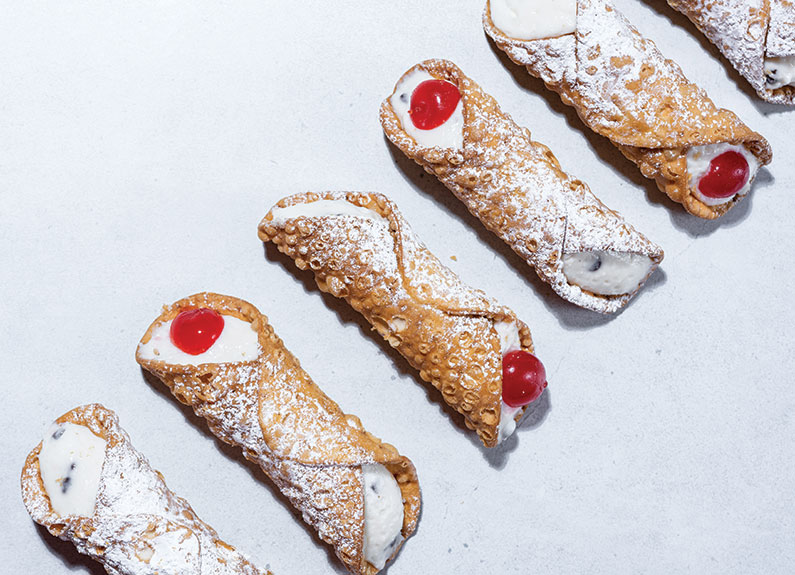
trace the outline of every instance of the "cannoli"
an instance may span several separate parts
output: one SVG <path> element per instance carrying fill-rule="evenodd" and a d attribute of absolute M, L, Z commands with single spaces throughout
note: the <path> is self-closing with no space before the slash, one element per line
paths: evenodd
<path fill-rule="evenodd" d="M 559 94 L 564 103 L 573 106 L 584 123 L 595 132 L 606 137 L 671 199 L 682 204 L 692 214 L 710 220 L 724 214 L 746 196 L 759 168 L 769 163 L 772 155 L 768 142 L 741 122 L 732 111 L 717 108 L 702 89 L 687 80 L 677 64 L 664 58 L 652 41 L 646 40 L 608 0 L 489 0 L 482 19 L 486 32 L 507 55 Z"/>
<path fill-rule="evenodd" d="M 546 146 L 532 140 L 530 132 L 518 126 L 501 111 L 496 101 L 452 63 L 444 60 L 428 60 L 410 69 L 398 82 L 392 95 L 382 104 L 380 118 L 385 133 L 394 144 L 448 187 L 486 227 L 499 236 L 519 255 L 565 300 L 595 311 L 611 314 L 626 305 L 660 263 L 664 252 L 597 199 L 586 185 L 563 172 L 556 158 Z"/>
<path fill-rule="evenodd" d="M 465 285 L 416 238 L 394 204 L 382 194 L 327 192 L 299 194 L 282 199 L 260 222 L 259 235 L 262 240 L 275 242 L 279 250 L 293 258 L 299 269 L 311 268 L 321 290 L 344 299 L 370 322 L 375 330 L 405 357 L 423 378 L 440 391 L 445 402 L 463 415 L 466 426 L 475 430 L 486 447 L 493 447 L 510 435 L 529 404 L 540 396 L 546 386 L 546 371 L 535 355 L 530 330 L 513 312 Z"/>
<path fill-rule="evenodd" d="M 28 456 L 22 472 L 21 484 L 24 503 L 33 520 L 59 538 L 72 542 L 78 551 L 100 562 L 112 575 L 266 575 L 271 572 L 257 568 L 231 546 L 219 539 L 214 529 L 197 517 L 188 502 L 170 491 L 160 473 L 153 469 L 145 457 L 134 448 L 126 432 L 120 427 L 116 414 L 100 405 L 94 404 L 76 408 L 57 419 L 38 446 Z"/>
<path fill-rule="evenodd" d="M 672 7 L 689 18 L 723 54 L 737 71 L 748 81 L 760 97 L 771 103 L 795 105 L 795 1 L 785 0 L 667 0 Z"/>
<path fill-rule="evenodd" d="M 196 414 L 206 419 L 211 431 L 222 441 L 242 448 L 245 457 L 258 465 L 325 541 L 352 573 L 371 575 L 382 569 L 414 531 L 420 510 L 420 492 L 414 465 L 390 445 L 367 433 L 357 417 L 346 414 L 315 385 L 266 320 L 254 306 L 237 298 L 202 292 L 167 306 L 143 336 L 136 353 L 138 363 L 165 383 L 179 401 L 192 407 Z"/>

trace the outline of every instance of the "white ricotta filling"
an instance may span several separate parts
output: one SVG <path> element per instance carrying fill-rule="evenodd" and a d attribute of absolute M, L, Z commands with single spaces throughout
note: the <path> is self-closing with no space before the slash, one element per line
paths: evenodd
<path fill-rule="evenodd" d="M 490 12 L 492 21 L 496 27 L 509 37 L 520 40 L 531 40 L 557 37 L 575 32 L 577 23 L 577 0 L 490 0 Z"/>
<path fill-rule="evenodd" d="M 382 464 L 366 464 L 362 466 L 364 483 L 364 558 L 378 570 L 382 569 L 387 561 L 393 554 L 403 539 L 401 533 L 404 517 L 403 501 L 402 494 L 395 478 Z"/>
<path fill-rule="evenodd" d="M 521 349 L 520 337 L 517 324 L 514 322 L 503 322 L 495 322 L 494 327 L 500 339 L 501 347 L 501 355 L 504 357 L 507 352 Z M 523 407 L 511 407 L 501 400 L 501 414 L 498 426 L 498 443 L 502 442 L 514 433 L 517 424 L 514 418 Z"/>
<path fill-rule="evenodd" d="M 173 320 L 168 321 L 157 326 L 148 342 L 139 344 L 139 354 L 142 359 L 163 361 L 167 363 L 179 365 L 196 365 L 208 363 L 222 363 L 252 361 L 260 355 L 260 349 L 257 332 L 252 328 L 251 323 L 232 316 L 223 315 L 224 327 L 219 337 L 207 351 L 197 355 L 193 355 L 186 353 L 174 345 L 170 337 L 170 331 Z"/>
<path fill-rule="evenodd" d="M 633 293 L 649 273 L 653 264 L 652 260 L 646 255 L 622 252 L 604 251 L 570 253 L 563 256 L 563 272 L 569 283 L 596 294 L 605 295 L 620 295 Z"/>
<path fill-rule="evenodd" d="M 43 440 L 38 459 L 41 479 L 54 511 L 61 516 L 75 515 L 80 516 L 89 516 L 93 515 L 103 464 L 105 459 L 106 441 L 96 435 L 85 426 L 70 423 L 52 424 Z"/>
<path fill-rule="evenodd" d="M 795 86 L 795 55 L 791 56 L 779 57 L 770 57 L 765 59 L 764 64 L 764 70 L 766 81 L 766 88 L 770 90 L 774 90 L 788 85 Z"/>
<path fill-rule="evenodd" d="M 463 99 L 459 101 L 452 115 L 441 125 L 428 131 L 416 127 L 411 118 L 410 111 L 412 94 L 419 84 L 425 81 L 437 79 L 421 69 L 415 69 L 401 79 L 390 98 L 390 104 L 400 120 L 403 130 L 409 135 L 422 147 L 435 147 L 459 149 L 463 148 L 463 128 L 464 124 L 463 109 Z"/>
<path fill-rule="evenodd" d="M 759 166 L 758 161 L 754 155 L 743 146 L 726 143 L 720 143 L 701 146 L 694 146 L 687 153 L 687 171 L 689 175 L 689 186 L 694 195 L 705 204 L 712 206 L 728 203 L 737 196 L 743 196 L 749 192 Z M 710 163 L 714 158 L 728 151 L 734 151 L 743 155 L 749 165 L 749 176 L 745 185 L 735 195 L 723 198 L 713 198 L 702 195 L 698 188 L 698 184 L 701 178 L 709 171 Z"/>
<path fill-rule="evenodd" d="M 335 200 L 325 199 L 307 203 L 300 203 L 284 207 L 274 207 L 271 211 L 274 225 L 284 225 L 288 220 L 300 217 L 347 216 L 360 217 L 373 220 L 385 219 L 381 215 L 374 211 L 351 203 L 346 200 L 335 199 Z"/>

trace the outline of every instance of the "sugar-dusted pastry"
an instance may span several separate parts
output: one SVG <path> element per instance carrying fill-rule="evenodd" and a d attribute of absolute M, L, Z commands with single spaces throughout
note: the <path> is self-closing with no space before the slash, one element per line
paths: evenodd
<path fill-rule="evenodd" d="M 667 0 L 672 7 L 685 15 L 696 25 L 753 87 L 761 98 L 773 103 L 795 105 L 795 2 L 791 0 Z"/>
<path fill-rule="evenodd" d="M 483 18 L 484 29 L 507 55 L 559 94 L 564 103 L 573 106 L 584 123 L 595 132 L 606 137 L 671 199 L 682 204 L 692 214 L 709 220 L 723 215 L 747 195 L 759 168 L 771 161 L 772 153 L 767 141 L 749 128 L 731 111 L 717 108 L 702 89 L 688 81 L 677 64 L 663 56 L 652 41 L 646 40 L 608 0 L 489 0 Z"/>
<path fill-rule="evenodd" d="M 99 404 L 77 407 L 58 419 L 47 432 L 43 440 L 28 456 L 23 469 L 21 483 L 24 503 L 30 516 L 54 535 L 73 543 L 78 551 L 102 563 L 109 574 L 120 575 L 264 575 L 271 573 L 257 568 L 231 546 L 220 539 L 214 529 L 197 517 L 189 503 L 169 490 L 161 474 L 152 468 L 146 458 L 134 448 L 126 432 L 119 426 L 117 415 Z"/>
<path fill-rule="evenodd" d="M 198 415 L 206 419 L 211 431 L 224 442 L 242 448 L 245 457 L 258 465 L 299 511 L 352 573 L 371 575 L 382 569 L 415 530 L 420 508 L 420 492 L 414 465 L 392 446 L 367 433 L 357 417 L 346 414 L 317 387 L 269 325 L 266 317 L 250 304 L 238 298 L 202 292 L 167 306 L 145 333 L 135 354 L 139 364 L 164 382 L 181 402 L 191 406 Z"/>
<path fill-rule="evenodd" d="M 398 82 L 392 95 L 382 104 L 380 118 L 385 133 L 394 144 L 448 187 L 485 226 L 501 238 L 537 272 L 561 297 L 580 306 L 603 313 L 612 313 L 623 307 L 638 291 L 663 258 L 662 250 L 637 231 L 618 214 L 602 204 L 585 184 L 564 173 L 552 152 L 544 145 L 532 140 L 530 132 L 518 126 L 502 112 L 495 100 L 450 61 L 428 60 L 411 68 Z"/>
<path fill-rule="evenodd" d="M 491 448 L 513 433 L 528 404 L 537 399 L 546 387 L 545 369 L 534 353 L 530 330 L 513 312 L 465 285 L 428 250 L 413 233 L 393 203 L 382 194 L 327 192 L 299 194 L 282 199 L 263 219 L 259 227 L 260 239 L 275 242 L 279 250 L 293 258 L 299 269 L 311 268 L 320 289 L 345 300 L 371 323 L 374 329 L 406 358 L 422 377 L 440 391 L 445 402 L 463 415 L 467 426 L 476 431 L 484 444 Z"/>

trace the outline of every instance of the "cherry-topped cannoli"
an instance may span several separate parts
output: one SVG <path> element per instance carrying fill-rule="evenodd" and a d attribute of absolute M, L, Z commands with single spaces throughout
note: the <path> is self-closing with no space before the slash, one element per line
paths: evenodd
<path fill-rule="evenodd" d="M 688 81 L 677 64 L 665 58 L 653 43 L 645 38 L 606 0 L 489 0 L 483 18 L 484 28 L 501 50 L 559 94 L 564 103 L 573 106 L 584 123 L 595 132 L 606 137 L 671 199 L 682 204 L 692 214 L 709 220 L 723 215 L 747 195 L 759 168 L 771 162 L 772 154 L 768 141 L 749 128 L 731 111 L 717 108 L 702 89 Z"/>
<path fill-rule="evenodd" d="M 584 183 L 566 174 L 549 148 L 531 139 L 531 134 L 502 112 L 496 101 L 452 63 L 444 60 L 429 60 L 413 67 L 400 78 L 392 94 L 382 105 L 380 116 L 384 132 L 394 144 L 449 188 L 485 226 L 501 238 L 519 255 L 563 298 L 582 307 L 603 313 L 612 313 L 626 305 L 661 262 L 664 252 L 635 229 L 616 212 L 604 206 Z"/>
<path fill-rule="evenodd" d="M 260 239 L 275 242 L 279 250 L 293 258 L 299 269 L 311 268 L 321 290 L 344 299 L 370 322 L 375 330 L 405 357 L 424 379 L 440 391 L 445 402 L 463 415 L 466 425 L 476 431 L 486 447 L 492 447 L 513 433 L 528 404 L 536 400 L 547 385 L 544 367 L 535 355 L 530 330 L 512 311 L 464 284 L 429 251 L 413 233 L 393 203 L 382 194 L 327 192 L 299 194 L 282 199 L 263 219 L 259 227 Z"/>
<path fill-rule="evenodd" d="M 191 406 L 207 422 L 212 432 L 222 441 L 241 448 L 245 457 L 258 465 L 318 533 L 351 572 L 360 575 L 374 575 L 390 561 L 415 529 L 422 503 L 414 465 L 391 446 L 367 432 L 357 417 L 345 413 L 317 387 L 267 322 L 267 318 L 252 305 L 238 298 L 203 292 L 168 305 L 143 336 L 135 357 L 141 366 L 161 379 L 181 402 Z"/>
<path fill-rule="evenodd" d="M 795 3 L 791 0 L 667 0 L 671 6 L 688 17 L 724 55 L 752 86 L 760 97 L 771 103 L 795 105 Z"/>

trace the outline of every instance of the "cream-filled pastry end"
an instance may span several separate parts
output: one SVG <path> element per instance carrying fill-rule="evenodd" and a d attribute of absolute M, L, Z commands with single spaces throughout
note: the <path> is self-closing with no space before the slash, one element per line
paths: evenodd
<path fill-rule="evenodd" d="M 394 477 L 385 466 L 378 464 L 366 464 L 362 466 L 364 485 L 364 556 L 367 561 L 379 570 L 383 568 L 403 540 L 401 532 L 404 519 L 404 513 L 402 493 Z"/>
<path fill-rule="evenodd" d="M 102 470 L 105 458 L 106 441 L 96 435 L 87 427 L 71 423 L 57 423 L 52 425 L 42 441 L 42 447 L 38 457 L 41 479 L 54 511 L 63 516 L 71 515 L 86 516 L 93 515 Z"/>
<path fill-rule="evenodd" d="M 630 294 L 636 291 L 649 274 L 653 265 L 652 261 L 647 255 L 630 253 L 606 251 L 595 251 L 564 254 L 562 259 L 563 265 L 563 272 L 570 284 L 575 285 L 590 292 L 601 295 L 619 295 Z"/>
<path fill-rule="evenodd" d="M 495 27 L 502 31 L 505 35 L 518 40 L 532 40 L 558 37 L 575 32 L 577 23 L 577 0 L 490 0 L 490 15 Z"/>

